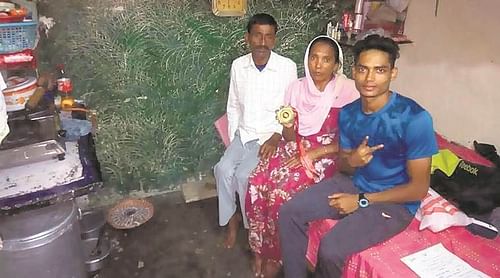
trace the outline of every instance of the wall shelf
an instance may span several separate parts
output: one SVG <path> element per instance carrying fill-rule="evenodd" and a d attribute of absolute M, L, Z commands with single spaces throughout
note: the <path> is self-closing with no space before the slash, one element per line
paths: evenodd
<path fill-rule="evenodd" d="M 349 40 L 346 38 L 341 38 L 343 39 L 339 40 L 339 44 L 342 46 L 349 47 L 353 47 L 357 40 L 352 38 Z M 413 41 L 408 39 L 402 40 L 397 40 L 393 38 L 393 39 L 396 43 L 400 45 L 409 44 L 413 43 Z"/>

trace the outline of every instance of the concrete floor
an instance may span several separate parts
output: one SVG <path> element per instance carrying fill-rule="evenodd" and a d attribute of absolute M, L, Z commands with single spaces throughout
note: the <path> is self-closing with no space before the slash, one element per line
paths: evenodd
<path fill-rule="evenodd" d="M 127 277 L 159 278 L 170 277 L 194 278 L 229 277 L 253 277 L 250 267 L 251 254 L 247 244 L 246 233 L 242 227 L 235 248 L 228 250 L 222 247 L 225 229 L 218 226 L 217 213 L 217 198 L 212 198 L 207 200 L 186 204 L 185 203 L 180 192 L 176 192 L 154 197 L 149 199 L 154 204 L 155 212 L 153 218 L 143 225 L 134 229 L 125 231 L 115 230 L 108 226 L 106 232 L 114 246 L 107 264 L 96 277 L 102 278 Z"/>

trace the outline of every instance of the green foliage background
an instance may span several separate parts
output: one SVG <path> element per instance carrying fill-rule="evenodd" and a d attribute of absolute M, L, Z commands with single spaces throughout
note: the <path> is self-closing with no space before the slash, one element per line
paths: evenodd
<path fill-rule="evenodd" d="M 78 73 L 73 76 L 77 96 L 84 99 L 98 114 L 97 152 L 106 181 L 117 186 L 119 190 L 126 192 L 130 190 L 174 189 L 179 182 L 196 172 L 208 172 L 222 155 L 223 147 L 213 127 L 213 122 L 224 113 L 231 60 L 247 52 L 243 37 L 248 16 L 237 18 L 223 18 L 212 15 L 210 1 L 192 0 L 145 0 L 139 1 L 89 0 L 73 16 L 73 30 L 59 33 L 53 46 L 63 43 L 62 52 L 69 72 Z M 336 19 L 340 11 L 351 5 L 350 1 L 338 1 L 270 0 L 249 0 L 247 15 L 263 11 L 274 16 L 280 25 L 278 34 L 279 40 L 275 50 L 297 62 L 301 75 L 303 70 L 303 53 L 309 40 L 325 30 L 326 21 Z"/>

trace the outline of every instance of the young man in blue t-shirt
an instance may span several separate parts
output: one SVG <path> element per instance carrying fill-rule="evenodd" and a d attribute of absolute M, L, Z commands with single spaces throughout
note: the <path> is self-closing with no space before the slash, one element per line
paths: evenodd
<path fill-rule="evenodd" d="M 393 40 L 376 35 L 372 35 L 357 42 L 353 49 L 355 58 L 353 77 L 361 98 L 343 108 L 339 116 L 341 165 L 353 175 L 352 179 L 340 174 L 329 180 L 324 181 L 302 192 L 281 207 L 279 221 L 280 237 L 282 248 L 285 277 L 307 277 L 307 268 L 305 258 L 307 243 L 307 230 L 309 221 L 328 218 L 341 220 L 321 240 L 318 256 L 318 266 L 317 273 L 321 277 L 340 277 L 346 260 L 351 255 L 361 251 L 394 236 L 406 228 L 412 220 L 421 200 L 426 196 L 429 187 L 431 158 L 438 150 L 430 114 L 414 101 L 389 89 L 391 81 L 395 79 L 398 71 L 394 64 L 399 55 L 399 48 Z"/>

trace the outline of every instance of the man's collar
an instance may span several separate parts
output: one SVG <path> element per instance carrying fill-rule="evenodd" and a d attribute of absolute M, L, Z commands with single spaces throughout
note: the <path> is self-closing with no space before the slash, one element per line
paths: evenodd
<path fill-rule="evenodd" d="M 277 71 L 278 69 L 277 61 L 276 58 L 276 54 L 272 51 L 271 50 L 271 54 L 264 70 L 268 69 L 273 71 Z M 246 55 L 248 56 L 247 63 L 245 66 L 246 67 L 252 67 L 256 69 L 257 69 L 252 58 L 252 54 L 250 53 Z"/>

